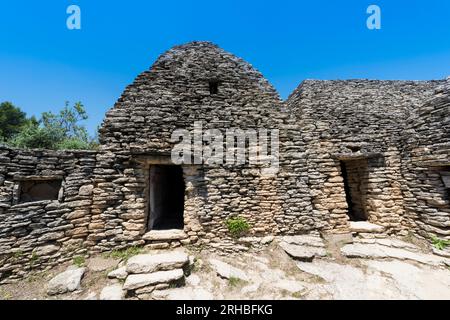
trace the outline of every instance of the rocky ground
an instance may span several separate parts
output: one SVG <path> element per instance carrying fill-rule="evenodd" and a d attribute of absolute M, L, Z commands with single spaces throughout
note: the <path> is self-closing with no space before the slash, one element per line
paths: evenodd
<path fill-rule="evenodd" d="M 177 249 L 170 251 L 143 251 L 135 250 L 74 261 L 77 265 L 63 265 L 48 272 L 34 274 L 19 282 L 0 286 L 0 299 L 103 299 L 107 300 L 126 299 L 450 299 L 450 259 L 445 252 L 432 253 L 432 248 L 422 242 L 412 239 L 399 239 L 363 234 L 356 237 L 346 236 L 334 236 L 323 239 L 318 236 L 295 236 L 274 238 L 271 243 L 258 249 L 250 249 L 246 252 L 226 256 L 204 250 Z"/>

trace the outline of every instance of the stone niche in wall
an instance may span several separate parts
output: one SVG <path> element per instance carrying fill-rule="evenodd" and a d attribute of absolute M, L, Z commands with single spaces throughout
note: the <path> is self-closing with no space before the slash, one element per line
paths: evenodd
<path fill-rule="evenodd" d="M 57 176 L 55 177 L 46 177 L 35 176 L 31 177 L 22 177 L 16 180 L 16 191 L 14 197 L 15 203 L 24 203 L 47 200 L 61 200 L 62 196 L 62 189 L 63 181 L 62 177 Z"/>
<path fill-rule="evenodd" d="M 448 171 L 442 171 L 440 172 L 441 176 L 443 182 L 445 187 L 448 189 L 450 189 L 450 165 L 448 168 Z"/>

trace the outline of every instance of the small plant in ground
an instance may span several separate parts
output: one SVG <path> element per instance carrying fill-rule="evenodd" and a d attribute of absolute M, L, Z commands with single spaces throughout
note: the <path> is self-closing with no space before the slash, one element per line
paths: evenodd
<path fill-rule="evenodd" d="M 37 253 L 35 252 L 33 252 L 30 259 L 30 267 L 33 267 L 35 264 L 36 263 L 39 261 L 39 257 Z"/>
<path fill-rule="evenodd" d="M 14 252 L 11 257 L 12 261 L 16 261 L 23 257 L 23 252 L 19 250 L 19 251 Z"/>
<path fill-rule="evenodd" d="M 142 252 L 142 248 L 140 247 L 133 246 L 125 249 L 118 250 L 114 250 L 109 253 L 108 256 L 109 257 L 126 261 L 131 257 L 138 254 Z"/>
<path fill-rule="evenodd" d="M 169 289 L 173 289 L 182 287 L 184 284 L 184 282 L 176 281 L 169 283 Z"/>
<path fill-rule="evenodd" d="M 299 299 L 302 298 L 303 294 L 303 293 L 302 291 L 299 291 L 292 293 L 292 297 Z"/>
<path fill-rule="evenodd" d="M 1 290 L 0 291 L 0 297 L 4 300 L 8 300 L 12 299 L 12 294 L 7 291 Z"/>
<path fill-rule="evenodd" d="M 225 222 L 228 229 L 231 234 L 234 238 L 238 238 L 242 236 L 248 232 L 250 228 L 249 224 L 248 223 L 244 218 L 240 217 L 235 217 L 237 218 L 230 218 Z"/>
<path fill-rule="evenodd" d="M 438 250 L 443 250 L 450 246 L 450 240 L 440 239 L 436 237 L 433 236 L 431 239 L 434 247 Z"/>
<path fill-rule="evenodd" d="M 245 281 L 239 278 L 235 277 L 230 277 L 228 280 L 228 282 L 229 286 L 234 287 L 236 287 L 243 284 Z"/>
<path fill-rule="evenodd" d="M 73 259 L 73 264 L 77 266 L 77 267 L 81 267 L 85 265 L 85 260 L 84 256 L 75 256 Z"/>

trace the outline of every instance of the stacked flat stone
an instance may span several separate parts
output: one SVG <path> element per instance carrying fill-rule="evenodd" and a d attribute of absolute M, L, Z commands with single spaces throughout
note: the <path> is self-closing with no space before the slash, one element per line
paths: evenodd
<path fill-rule="evenodd" d="M 0 148 L 0 283 L 19 279 L 35 269 L 46 269 L 77 256 L 136 246 L 146 246 L 151 249 L 169 249 L 188 244 L 226 253 L 247 250 L 251 243 L 237 241 L 228 230 L 224 221 L 231 217 L 240 216 L 250 224 L 250 230 L 245 239 L 260 245 L 268 245 L 267 236 L 327 232 L 350 232 L 348 212 L 340 161 L 352 160 L 348 170 L 363 177 L 365 188 L 360 188 L 356 181 L 349 181 L 350 190 L 357 190 L 359 199 L 367 199 L 363 209 L 370 222 L 382 226 L 385 234 L 405 234 L 412 232 L 428 238 L 434 236 L 450 238 L 450 207 L 447 180 L 450 162 L 449 83 L 445 81 L 377 81 L 365 80 L 331 81 L 305 80 L 284 103 L 263 75 L 246 62 L 208 42 L 192 42 L 172 49 L 161 55 L 149 70 L 142 73 L 126 89 L 112 109 L 107 113 L 100 132 L 101 148 L 97 151 L 55 151 Z M 157 235 L 148 232 L 149 200 L 149 166 L 163 160 L 170 164 L 171 134 L 176 129 L 193 130 L 194 121 L 203 121 L 203 128 L 225 130 L 230 128 L 279 130 L 280 166 L 276 175 L 261 175 L 262 166 L 238 166 L 182 165 L 185 188 L 184 215 L 184 231 Z M 36 178 L 62 179 L 62 186 L 58 200 L 19 203 L 20 181 Z M 212 94 L 209 87 L 211 82 L 218 83 L 218 92 Z M 367 171 L 360 172 L 361 167 L 367 167 Z"/>
<path fill-rule="evenodd" d="M 428 238 L 432 235 L 442 239 L 450 239 L 450 78 L 443 85 L 436 89 L 435 94 L 424 104 L 411 113 L 408 123 L 408 127 L 404 139 L 404 154 L 403 158 L 404 176 L 406 181 L 404 190 L 405 209 L 407 214 L 411 232 Z"/>
<path fill-rule="evenodd" d="M 20 150 L 0 147 L 0 282 L 18 279 L 27 274 L 33 269 L 48 269 L 55 265 L 70 260 L 72 256 L 86 254 L 88 249 L 84 247 L 84 241 L 91 229 L 92 179 L 92 174 L 96 166 L 96 152 L 90 151 L 83 151 L 63 152 L 40 150 Z M 28 177 L 63 178 L 62 193 L 62 199 L 20 203 L 19 183 Z"/>
<path fill-rule="evenodd" d="M 171 286 L 180 286 L 184 285 L 185 277 L 185 273 L 189 273 L 189 259 L 188 255 L 182 252 L 171 252 L 156 254 L 142 254 L 131 257 L 126 264 L 126 267 L 113 271 L 107 275 L 111 278 L 125 279 L 123 289 L 128 297 L 135 297 L 146 300 L 151 299 L 151 293 L 155 290 L 163 290 L 167 289 Z"/>
<path fill-rule="evenodd" d="M 308 186 L 312 196 L 313 214 L 324 218 L 328 223 L 327 229 L 345 232 L 349 230 L 348 205 L 346 199 L 340 161 L 346 160 L 358 166 L 347 168 L 356 171 L 362 167 L 368 168 L 361 180 L 364 189 L 360 190 L 359 196 L 366 199 L 365 213 L 369 221 L 386 227 L 386 233 L 406 233 L 409 228 L 409 222 L 405 214 L 403 194 L 405 172 L 402 166 L 402 153 L 404 146 L 404 137 L 409 115 L 427 101 L 432 95 L 434 91 L 444 81 L 386 81 L 364 80 L 330 81 L 308 80 L 302 83 L 287 100 L 288 107 L 298 115 L 302 136 L 307 145 L 307 168 Z M 350 189 L 362 187 L 348 180 Z"/>

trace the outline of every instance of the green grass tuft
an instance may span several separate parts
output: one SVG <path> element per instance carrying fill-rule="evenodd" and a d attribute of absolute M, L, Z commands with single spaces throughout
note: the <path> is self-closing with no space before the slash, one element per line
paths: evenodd
<path fill-rule="evenodd" d="M 143 249 L 140 247 L 133 246 L 125 249 L 118 250 L 114 250 L 109 253 L 108 256 L 109 257 L 126 261 L 131 257 L 133 256 L 141 253 Z"/>
<path fill-rule="evenodd" d="M 239 278 L 235 277 L 230 277 L 228 280 L 228 282 L 229 286 L 234 287 L 236 287 L 244 284 L 245 282 L 245 281 Z"/>
<path fill-rule="evenodd" d="M 75 256 L 73 259 L 73 264 L 77 266 L 78 267 L 83 267 L 85 264 L 85 260 L 84 256 Z"/>
<path fill-rule="evenodd" d="M 234 238 L 238 238 L 246 234 L 250 229 L 250 227 L 248 223 L 244 218 L 240 217 L 235 217 L 237 218 L 229 218 L 229 219 L 225 221 L 227 227 L 229 231 Z"/>

